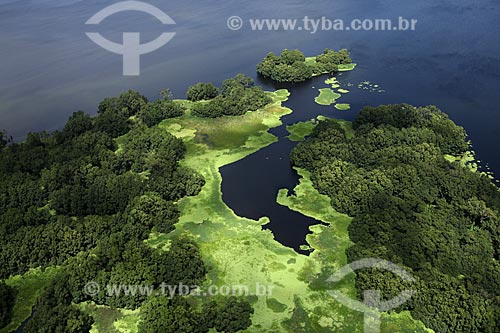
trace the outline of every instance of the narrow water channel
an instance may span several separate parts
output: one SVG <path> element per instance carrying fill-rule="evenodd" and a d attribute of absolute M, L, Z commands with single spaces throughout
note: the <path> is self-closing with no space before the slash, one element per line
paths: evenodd
<path fill-rule="evenodd" d="M 291 150 L 298 144 L 287 139 L 286 126 L 301 121 L 307 121 L 320 115 L 351 120 L 356 112 L 356 104 L 353 102 L 353 109 L 348 112 L 338 112 L 331 106 L 322 106 L 315 103 L 314 99 L 318 94 L 318 88 L 326 87 L 324 82 L 327 76 L 323 76 L 303 84 L 285 87 L 292 93 L 288 101 L 283 105 L 292 109 L 293 113 L 282 118 L 283 125 L 269 131 L 280 139 L 275 143 L 241 160 L 221 168 L 223 201 L 240 216 L 255 219 L 265 216 L 270 217 L 270 223 L 263 227 L 272 231 L 276 240 L 286 246 L 294 249 L 300 253 L 306 254 L 310 252 L 299 249 L 301 245 L 307 245 L 305 238 L 309 232 L 309 226 L 323 222 L 303 215 L 277 203 L 276 199 L 279 189 L 286 188 L 292 191 L 299 182 L 299 177 L 292 168 L 289 157 Z M 342 99 L 352 101 L 347 94 Z"/>

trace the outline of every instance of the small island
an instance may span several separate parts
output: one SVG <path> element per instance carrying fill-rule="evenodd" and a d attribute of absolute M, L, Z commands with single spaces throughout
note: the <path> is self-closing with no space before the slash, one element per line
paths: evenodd
<path fill-rule="evenodd" d="M 339 103 L 334 106 L 337 110 L 344 111 L 346 111 L 350 109 L 351 108 L 350 104 L 344 103 Z"/>
<path fill-rule="evenodd" d="M 418 290 L 411 302 L 382 315 L 381 332 L 499 332 L 500 240 L 500 194 L 491 174 L 482 173 L 474 156 L 466 131 L 435 106 L 419 107 L 402 104 L 363 108 L 352 122 L 320 116 L 310 120 L 286 123 L 283 117 L 295 112 L 284 105 L 291 93 L 287 90 L 265 91 L 249 77 L 241 73 L 217 85 L 201 82 L 189 87 L 185 99 L 174 99 L 168 88 L 162 91 L 158 100 L 151 101 L 135 90 L 102 100 L 95 116 L 80 111 L 73 113 L 61 130 L 28 134 L 25 142 L 15 142 L 0 130 L 0 333 L 10 333 L 22 326 L 22 332 L 106 333 L 111 332 L 149 333 L 270 332 L 287 333 L 362 332 L 361 313 L 340 305 L 328 291 L 338 291 L 362 299 L 364 290 L 379 290 L 389 296 L 409 287 Z M 274 232 L 263 228 L 272 221 L 267 217 L 253 219 L 240 216 L 223 201 L 223 167 L 241 160 L 281 140 L 269 130 L 283 126 L 290 134 L 287 139 L 295 144 L 285 153 L 299 178 L 293 190 L 285 186 L 277 191 L 274 202 L 320 222 L 311 226 L 300 249 L 310 252 L 306 256 L 277 241 Z M 333 286 L 327 278 L 339 268 L 362 258 L 385 258 L 407 270 L 417 281 L 411 285 L 378 269 L 362 271 Z M 331 105 L 346 92 L 335 78 L 328 78 L 316 102 Z M 285 57 L 300 58 L 289 66 L 308 66 L 313 76 L 320 72 L 323 57 L 304 58 L 299 51 L 285 51 Z M 115 286 L 129 286 L 130 293 L 115 293 Z M 350 104 L 336 103 L 336 110 L 348 110 Z M 356 66 L 348 63 L 336 65 L 336 70 Z M 257 294 L 258 288 L 267 285 L 269 293 Z M 179 287 L 192 286 L 186 292 Z"/>
<path fill-rule="evenodd" d="M 267 55 L 257 66 L 257 72 L 264 77 L 280 83 L 290 82 L 294 83 L 306 81 L 316 76 L 327 74 L 333 75 L 338 72 L 353 70 L 357 64 L 353 63 L 348 49 L 343 49 L 336 51 L 327 48 L 321 55 L 314 57 L 305 57 L 304 53 L 299 50 L 283 50 L 279 56 L 272 52 Z"/>
<path fill-rule="evenodd" d="M 327 106 L 332 104 L 336 102 L 336 100 L 343 96 L 333 91 L 332 89 L 328 88 L 323 88 L 318 90 L 321 92 L 319 96 L 315 98 L 315 100 L 317 104 Z"/>

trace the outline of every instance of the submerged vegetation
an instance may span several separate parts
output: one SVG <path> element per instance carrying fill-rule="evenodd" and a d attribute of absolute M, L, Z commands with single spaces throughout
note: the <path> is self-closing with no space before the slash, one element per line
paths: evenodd
<path fill-rule="evenodd" d="M 350 104 L 342 103 L 336 103 L 338 99 L 342 97 L 350 91 L 345 89 L 340 88 L 341 84 L 336 77 L 332 77 L 325 80 L 325 84 L 330 85 L 332 88 L 323 88 L 319 89 L 320 94 L 315 98 L 315 102 L 320 105 L 331 106 L 329 105 L 335 104 L 334 107 L 338 110 L 342 111 L 346 111 L 351 108 Z"/>
<path fill-rule="evenodd" d="M 334 74 L 339 71 L 353 70 L 355 66 L 353 63 L 349 53 L 345 48 L 337 52 L 330 49 L 325 49 L 323 54 L 312 58 L 306 58 L 302 52 L 298 50 L 288 50 L 284 49 L 279 56 L 271 52 L 257 65 L 257 72 L 264 77 L 269 78 L 277 82 L 302 82 L 322 74 Z"/>
<path fill-rule="evenodd" d="M 320 91 L 320 95 L 314 99 L 317 104 L 323 105 L 327 105 L 325 106 L 331 105 L 335 103 L 337 99 L 341 97 L 341 95 L 335 92 L 329 88 L 323 88 L 318 91 Z"/>
<path fill-rule="evenodd" d="M 242 117 L 227 117 L 216 119 L 191 117 L 189 107 L 185 116 L 164 121 L 160 126 L 183 139 L 188 150 L 183 165 L 197 169 L 204 177 L 206 184 L 197 196 L 184 198 L 179 203 L 181 217 L 175 231 L 169 235 L 153 233 L 148 241 L 153 247 L 167 247 L 170 239 L 178 234 L 187 233 L 197 240 L 202 255 L 211 267 L 206 285 L 248 285 L 253 294 L 256 284 L 273 285 L 272 295 L 250 297 L 254 311 L 251 325 L 246 332 L 316 332 L 335 331 L 349 333 L 362 331 L 362 315 L 349 310 L 334 300 L 326 291 L 332 288 L 345 288 L 354 297 L 353 279 L 350 280 L 348 289 L 345 285 L 333 286 L 327 284 L 328 273 L 346 263 L 342 248 L 349 244 L 347 230 L 350 217 L 334 212 L 325 202 L 325 196 L 318 200 L 319 192 L 308 185 L 307 197 L 300 195 L 299 201 L 309 198 L 316 204 L 306 213 L 331 224 L 331 228 L 320 226 L 311 227 L 312 234 L 306 239 L 314 251 L 309 257 L 301 255 L 277 242 L 269 230 L 262 230 L 262 225 L 268 223 L 267 217 L 256 221 L 237 216 L 222 202 L 220 167 L 235 162 L 276 141 L 275 137 L 267 132 L 269 128 L 280 126 L 280 116 L 288 114 L 291 110 L 281 107 L 281 103 L 287 99 L 288 93 L 285 89 L 268 95 L 275 101 L 261 110 L 246 114 Z M 426 332 L 422 324 L 408 316 L 399 318 L 388 316 L 384 321 L 384 325 L 394 325 L 412 332 Z M 324 216 L 312 211 L 320 206 L 324 211 Z M 331 230 L 343 230 L 342 236 L 338 236 Z M 392 332 L 389 327 L 383 332 Z"/>
<path fill-rule="evenodd" d="M 316 125 L 316 121 L 313 119 L 314 120 L 303 122 L 299 122 L 292 125 L 287 126 L 286 128 L 290 135 L 288 136 L 289 140 L 294 141 L 304 141 L 307 136 L 311 134 L 313 130 Z"/>
<path fill-rule="evenodd" d="M 266 216 L 256 220 L 239 217 L 222 201 L 220 168 L 242 159 L 279 140 L 268 131 L 283 124 L 280 119 L 293 111 L 283 106 L 290 94 L 286 89 L 266 93 L 247 76 L 239 74 L 216 87 L 210 83 L 199 83 L 189 88 L 185 100 L 174 100 L 168 90 L 162 91 L 160 100 L 150 101 L 134 90 L 100 102 L 97 117 L 75 111 L 61 131 L 30 133 L 24 143 L 14 143 L 0 131 L 0 333 L 9 333 L 24 323 L 24 332 L 107 333 L 132 333 L 285 332 L 289 333 L 362 332 L 363 314 L 350 309 L 335 300 L 328 292 L 335 289 L 352 298 L 361 297 L 362 290 L 380 290 L 387 300 L 406 287 L 395 276 L 375 270 L 350 273 L 342 282 L 332 285 L 327 279 L 342 266 L 363 257 L 385 258 L 406 268 L 416 279 L 417 296 L 393 312 L 383 313 L 381 331 L 388 332 L 486 332 L 499 332 L 500 310 L 498 300 L 500 245 L 499 219 L 500 193 L 488 176 L 471 170 L 465 131 L 435 107 L 417 108 L 405 105 L 364 108 L 354 123 L 322 117 L 288 126 L 290 141 L 300 141 L 290 157 L 301 182 L 292 190 L 280 189 L 276 202 L 320 222 L 310 228 L 302 247 L 310 252 L 310 256 L 302 255 L 276 241 L 271 231 L 262 229 L 270 221 Z M 307 58 L 299 51 L 284 51 L 279 57 L 271 54 L 258 66 L 260 73 L 280 82 L 299 82 L 316 75 L 354 69 L 348 52 L 328 50 L 316 58 Z M 152 293 L 110 293 L 108 286 L 147 286 L 157 290 L 163 285 L 192 287 L 197 293 L 186 295 L 178 289 L 167 295 Z M 317 101 L 328 106 L 341 96 L 331 89 L 346 93 L 335 78 L 328 79 Z M 247 286 L 248 294 L 208 296 L 208 290 L 227 286 Z M 101 286 L 89 294 L 88 282 Z M 350 104 L 335 104 L 336 109 L 347 110 Z"/>
<path fill-rule="evenodd" d="M 341 111 L 346 111 L 350 109 L 351 108 L 350 104 L 340 103 L 334 105 L 335 108 Z"/>

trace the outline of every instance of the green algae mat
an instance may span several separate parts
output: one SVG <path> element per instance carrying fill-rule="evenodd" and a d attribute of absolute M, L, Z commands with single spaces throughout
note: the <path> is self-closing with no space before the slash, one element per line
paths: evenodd
<path fill-rule="evenodd" d="M 306 239 L 311 252 L 309 256 L 299 254 L 276 241 L 271 231 L 261 228 L 270 221 L 266 217 L 256 220 L 239 217 L 222 201 L 221 187 L 222 179 L 219 169 L 223 166 L 239 160 L 277 141 L 276 137 L 267 131 L 282 125 L 281 117 L 293 112 L 281 105 L 290 96 L 287 90 L 279 90 L 270 94 L 274 102 L 263 109 L 240 116 L 214 119 L 192 117 L 189 110 L 194 103 L 186 101 L 177 101 L 189 109 L 184 116 L 163 121 L 159 126 L 184 141 L 188 150 L 182 163 L 203 175 L 206 183 L 198 195 L 181 199 L 178 204 L 182 215 L 175 231 L 169 234 L 152 233 L 146 242 L 152 247 L 168 250 L 171 237 L 182 234 L 192 237 L 197 243 L 208 269 L 207 280 L 201 289 L 211 286 L 247 286 L 250 293 L 247 299 L 253 306 L 252 326 L 244 332 L 257 333 L 310 333 L 343 332 L 350 333 L 363 332 L 363 314 L 352 310 L 337 302 L 327 291 L 338 290 L 352 298 L 357 294 L 354 283 L 354 273 L 350 275 L 341 282 L 334 285 L 327 282 L 328 278 L 341 267 L 347 264 L 345 250 L 352 244 L 347 234 L 351 218 L 337 212 L 331 207 L 328 197 L 322 195 L 314 188 L 308 171 L 296 169 L 301 178 L 292 195 L 286 188 L 277 193 L 276 202 L 290 209 L 324 222 L 310 227 L 311 232 Z M 92 315 L 95 320 L 91 333 L 137 333 L 140 319 L 140 309 L 134 311 L 98 306 L 92 303 L 81 303 L 80 308 Z M 383 314 L 381 332 L 429 332 L 421 322 L 414 320 L 407 311 L 397 314 Z M 321 117 L 289 126 L 290 140 L 299 141 L 311 133 L 318 121 L 327 118 Z M 27 295 L 34 287 L 30 275 L 9 279 L 7 283 L 23 285 Z M 44 273 L 37 271 L 33 273 L 37 283 L 46 283 L 38 277 L 45 276 L 48 282 L 54 271 L 48 270 Z M 33 294 L 27 301 L 19 320 L 27 319 L 33 300 Z M 338 122 L 352 136 L 352 124 L 345 121 Z M 191 296 L 193 302 L 200 304 L 210 297 Z M 268 292 L 264 294 L 257 293 L 260 286 L 266 286 Z"/>
<path fill-rule="evenodd" d="M 342 95 L 333 91 L 332 89 L 328 88 L 321 88 L 323 89 L 319 89 L 320 95 L 314 99 L 317 104 L 328 106 L 336 102 L 336 100 L 343 96 Z"/>
<path fill-rule="evenodd" d="M 164 121 L 160 126 L 185 141 L 187 148 L 187 155 L 183 164 L 200 172 L 205 178 L 206 184 L 198 195 L 180 200 L 181 217 L 175 231 L 170 234 L 152 234 L 148 241 L 151 246 L 161 248 L 168 247 L 169 239 L 177 234 L 186 234 L 196 239 L 209 270 L 205 287 L 212 286 L 243 285 L 248 286 L 250 293 L 257 293 L 256 286 L 263 285 L 272 286 L 272 294 L 248 297 L 254 308 L 253 325 L 244 332 L 308 332 L 363 332 L 363 315 L 340 304 L 328 294 L 328 290 L 337 289 L 352 297 L 356 296 L 353 274 L 341 283 L 333 286 L 325 281 L 335 271 L 347 263 L 345 251 L 351 244 L 346 230 L 352 218 L 333 211 L 327 197 L 320 194 L 315 190 L 306 171 L 297 169 L 302 178 L 293 195 L 284 190 L 277 192 L 277 202 L 301 213 L 323 221 L 326 225 L 315 225 L 310 228 L 312 233 L 306 237 L 311 249 L 310 256 L 301 255 L 275 241 L 271 231 L 261 229 L 270 220 L 264 217 L 258 221 L 237 216 L 222 200 L 220 167 L 237 161 L 277 141 L 276 137 L 268 133 L 268 129 L 282 125 L 280 118 L 293 111 L 281 106 L 290 94 L 285 90 L 280 90 L 272 94 L 274 103 L 261 110 L 238 117 L 225 117 L 221 119 L 203 119 L 190 117 L 189 112 L 183 117 Z M 382 332 L 394 332 L 394 327 L 407 332 L 428 332 L 421 323 L 412 319 L 409 313 L 383 316 Z M 308 124 L 299 125 L 296 140 L 308 134 L 314 126 L 315 120 Z M 125 323 L 127 315 L 122 313 L 121 323 Z M 119 331 L 124 332 L 126 325 L 122 325 Z"/>

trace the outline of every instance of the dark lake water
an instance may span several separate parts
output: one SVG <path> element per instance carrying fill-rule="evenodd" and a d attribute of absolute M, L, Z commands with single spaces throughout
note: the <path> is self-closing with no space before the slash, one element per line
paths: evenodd
<path fill-rule="evenodd" d="M 367 80 L 380 85 L 387 93 L 372 93 L 351 87 L 351 92 L 340 101 L 353 104 L 350 111 L 340 112 L 314 104 L 317 89 L 324 86 L 323 77 L 291 88 L 292 95 L 287 104 L 295 113 L 283 119 L 286 124 L 309 119 L 319 114 L 352 119 L 362 106 L 404 102 L 416 105 L 435 104 L 468 130 L 479 159 L 487 162 L 493 171 L 500 171 L 498 148 L 500 141 L 500 92 L 498 86 L 500 74 L 500 3 L 496 0 L 432 0 L 413 1 L 391 0 L 284 0 L 277 2 L 255 0 L 251 2 L 191 0 L 149 1 L 170 15 L 178 23 L 166 29 L 177 33 L 176 37 L 164 47 L 154 53 L 142 56 L 142 75 L 138 77 L 122 77 L 122 57 L 105 51 L 88 39 L 84 33 L 90 29 L 83 23 L 99 10 L 116 1 L 86 0 L 0 0 L 0 127 L 20 141 L 28 131 L 60 129 L 70 114 L 79 109 L 95 114 L 98 101 L 127 89 L 139 90 L 150 98 L 157 98 L 159 89 L 170 88 L 176 97 L 182 98 L 187 88 L 197 81 L 212 81 L 216 83 L 239 72 L 255 76 L 255 64 L 270 51 L 299 48 L 309 55 L 320 54 L 325 47 L 350 49 L 358 68 L 339 77 L 342 83 L 357 83 Z M 282 138 L 279 142 L 243 160 L 222 169 L 224 200 L 240 215 L 251 217 L 269 216 L 273 220 L 269 226 L 283 244 L 296 248 L 303 243 L 308 225 L 318 222 L 275 204 L 277 190 L 284 187 L 293 188 L 298 178 L 290 168 L 288 156 L 293 144 Z M 417 30 L 413 32 L 377 31 L 311 32 L 303 31 L 256 32 L 247 26 L 239 31 L 230 31 L 226 25 L 227 18 L 235 14 L 246 20 L 252 18 L 317 18 L 324 16 L 334 19 L 399 18 L 418 19 Z M 100 32 L 107 38 L 120 42 L 123 31 L 140 31 L 145 41 L 154 39 L 166 28 L 145 13 L 119 13 L 90 30 Z M 282 127 L 273 131 L 281 138 L 287 135 Z M 275 88 L 262 81 L 267 89 Z"/>

